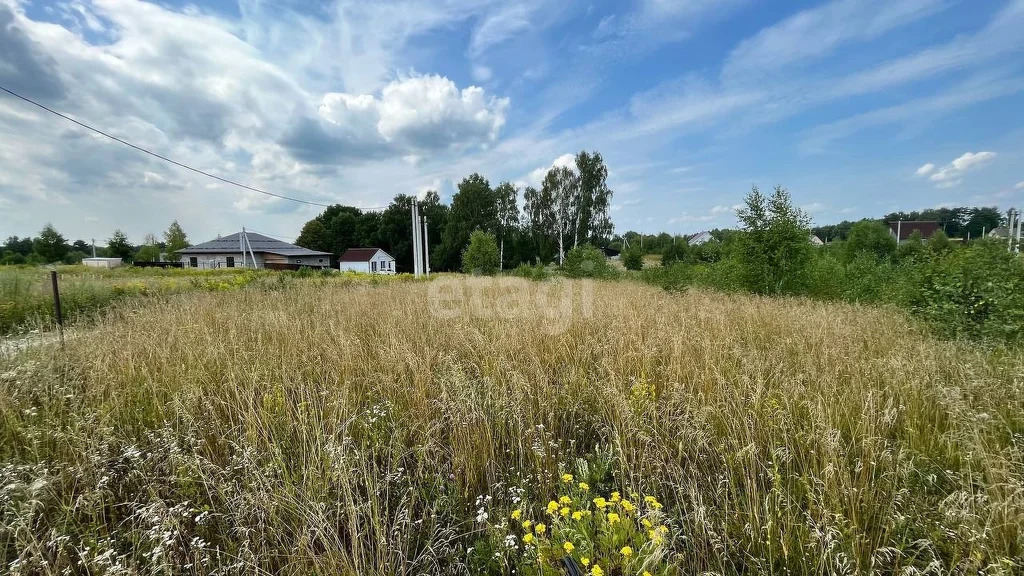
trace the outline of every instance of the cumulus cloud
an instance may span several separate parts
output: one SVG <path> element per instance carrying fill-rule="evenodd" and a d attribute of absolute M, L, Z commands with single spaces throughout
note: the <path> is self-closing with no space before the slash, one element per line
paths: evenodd
<path fill-rule="evenodd" d="M 566 167 L 575 169 L 575 155 L 567 153 L 558 157 L 548 166 L 541 166 L 531 171 L 525 179 L 529 186 L 540 186 L 544 178 L 550 170 L 552 168 Z"/>
<path fill-rule="evenodd" d="M 925 176 L 929 174 L 934 171 L 935 165 L 931 163 L 926 163 L 917 169 L 915 173 L 918 176 Z"/>
<path fill-rule="evenodd" d="M 1024 181 L 1020 182 L 1019 182 L 1013 187 L 1017 190 L 1024 190 Z"/>
<path fill-rule="evenodd" d="M 710 212 L 714 215 L 717 215 L 729 213 L 733 213 L 744 206 L 741 204 L 735 204 L 730 206 L 726 205 L 717 205 L 711 208 Z"/>
<path fill-rule="evenodd" d="M 975 152 L 967 152 L 940 169 L 931 173 L 928 179 L 936 183 L 937 187 L 944 188 L 953 187 L 959 185 L 962 181 L 964 174 L 969 171 L 977 168 L 987 163 L 997 155 L 993 152 L 987 151 Z"/>
<path fill-rule="evenodd" d="M 280 142 L 303 160 L 318 163 L 333 162 L 340 158 L 369 157 L 388 155 L 421 156 L 432 151 L 487 145 L 496 140 L 505 120 L 509 99 L 490 96 L 480 87 L 472 86 L 460 90 L 451 79 L 435 75 L 426 75 L 395 80 L 384 87 L 379 96 L 367 94 L 328 93 L 323 96 L 316 118 L 300 117 Z"/>

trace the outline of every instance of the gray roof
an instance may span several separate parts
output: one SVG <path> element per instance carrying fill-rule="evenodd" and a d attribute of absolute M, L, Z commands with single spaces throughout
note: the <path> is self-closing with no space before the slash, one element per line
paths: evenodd
<path fill-rule="evenodd" d="M 245 232 L 248 242 L 247 251 L 250 245 L 253 253 L 267 253 L 285 256 L 330 256 L 330 253 L 311 250 L 268 237 L 263 235 L 251 232 Z M 180 254 L 241 253 L 240 238 L 241 232 L 192 246 L 179 251 Z"/>

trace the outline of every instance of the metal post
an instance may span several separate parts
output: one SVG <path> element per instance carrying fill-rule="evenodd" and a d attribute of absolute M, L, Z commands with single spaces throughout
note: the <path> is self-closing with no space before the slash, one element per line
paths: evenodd
<path fill-rule="evenodd" d="M 899 219 L 898 222 L 897 232 L 896 236 L 897 244 L 899 244 L 901 240 L 901 229 L 902 219 Z"/>
<path fill-rule="evenodd" d="M 423 223 L 423 232 L 424 254 L 425 263 L 424 268 L 424 272 L 428 278 L 430 272 L 429 255 L 428 222 L 426 216 L 422 217 Z"/>
<path fill-rule="evenodd" d="M 1017 221 L 1016 244 L 1015 253 L 1020 253 L 1020 247 L 1022 231 L 1022 222 L 1019 211 L 1017 213 Z"/>
<path fill-rule="evenodd" d="M 50 275 L 51 277 L 52 295 L 53 293 L 55 319 L 57 324 L 60 341 L 62 346 L 64 341 L 62 307 L 61 307 L 58 283 L 58 276 L 56 271 L 51 271 Z"/>
<path fill-rule="evenodd" d="M 419 276 L 419 261 L 417 256 L 418 240 L 418 236 L 417 232 L 418 222 L 416 206 L 416 202 L 413 198 L 411 206 L 412 234 L 412 264 L 414 276 Z"/>
<path fill-rule="evenodd" d="M 1013 243 L 1013 234 L 1014 224 L 1016 212 L 1013 208 L 1011 208 L 1008 215 L 1009 220 L 1008 223 L 1008 251 L 1012 251 Z"/>
<path fill-rule="evenodd" d="M 244 268 L 246 267 L 246 255 L 244 238 L 245 234 L 245 229 L 243 226 L 239 236 L 240 250 L 242 258 L 241 267 Z"/>

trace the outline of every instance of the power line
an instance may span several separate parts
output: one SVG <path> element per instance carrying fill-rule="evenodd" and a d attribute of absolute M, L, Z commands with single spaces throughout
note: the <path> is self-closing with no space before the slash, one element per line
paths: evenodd
<path fill-rule="evenodd" d="M 15 97 L 93 132 L 124 145 L 177 166 L 219 181 L 224 183 L 269 196 L 300 203 L 328 208 L 332 205 L 287 196 L 263 190 L 216 175 L 190 166 L 126 141 L 101 130 L 84 123 L 2 86 L 0 86 L 1 90 Z M 386 209 L 381 207 L 362 208 L 367 211 Z"/>

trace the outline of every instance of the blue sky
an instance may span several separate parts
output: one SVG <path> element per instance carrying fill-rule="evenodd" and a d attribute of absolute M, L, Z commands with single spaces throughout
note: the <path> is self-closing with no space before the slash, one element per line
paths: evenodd
<path fill-rule="evenodd" d="M 365 207 L 384 206 L 394 195 L 436 189 L 447 199 L 460 179 L 476 170 L 492 180 L 536 185 L 546 169 L 582 149 L 599 150 L 609 165 L 616 230 L 687 232 L 735 224 L 733 209 L 752 185 L 785 185 L 818 224 L 942 205 L 1021 205 L 1024 189 L 1024 1 L 840 0 L 825 2 L 760 2 L 753 0 L 639 0 L 632 2 L 568 2 L 467 0 L 375 2 L 276 2 L 148 3 L 125 0 L 50 2 L 0 0 L 0 84 L 129 140 L 202 169 L 277 193 Z M 120 147 L 2 94 L 0 117 L 0 236 L 34 234 L 49 220 L 71 238 L 105 238 L 120 227 L 137 243 L 177 218 L 196 241 L 244 227 L 290 237 L 319 210 L 232 188 Z"/>

